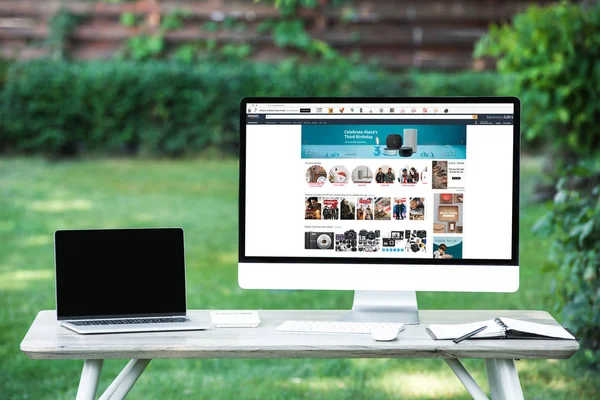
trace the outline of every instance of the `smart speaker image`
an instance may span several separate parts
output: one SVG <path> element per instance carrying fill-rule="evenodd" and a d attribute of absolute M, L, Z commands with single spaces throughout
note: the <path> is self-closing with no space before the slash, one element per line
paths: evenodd
<path fill-rule="evenodd" d="M 386 144 L 387 148 L 394 149 L 398 149 L 402 147 L 403 141 L 401 135 L 397 134 L 391 134 L 386 137 Z"/>
<path fill-rule="evenodd" d="M 364 165 L 360 165 L 355 168 L 352 173 L 352 181 L 355 183 L 370 183 L 373 179 L 373 173 L 369 167 Z"/>
<path fill-rule="evenodd" d="M 412 148 L 412 152 L 415 153 L 417 152 L 417 129 L 404 129 L 403 133 L 404 135 L 404 147 L 408 147 Z"/>
<path fill-rule="evenodd" d="M 398 155 L 398 151 L 402 146 L 403 140 L 401 135 L 397 134 L 389 134 L 386 138 L 386 147 L 383 151 L 383 154 L 387 156 L 394 156 Z"/>
<path fill-rule="evenodd" d="M 399 149 L 399 155 L 403 157 L 408 157 L 412 156 L 413 152 L 413 148 L 409 146 L 404 146 Z"/>

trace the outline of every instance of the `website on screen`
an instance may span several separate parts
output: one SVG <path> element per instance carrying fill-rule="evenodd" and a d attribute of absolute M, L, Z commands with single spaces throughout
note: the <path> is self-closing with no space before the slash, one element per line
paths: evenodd
<path fill-rule="evenodd" d="M 245 211 L 246 233 L 246 256 L 400 258 L 453 259 L 510 259 L 512 246 L 513 132 L 513 104 L 282 104 L 248 104 L 246 131 L 246 198 Z"/>

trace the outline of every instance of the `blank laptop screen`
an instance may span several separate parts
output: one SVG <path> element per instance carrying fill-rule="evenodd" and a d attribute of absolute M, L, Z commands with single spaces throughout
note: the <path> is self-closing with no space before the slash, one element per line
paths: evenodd
<path fill-rule="evenodd" d="M 155 229 L 91 230 L 59 231 L 55 232 L 55 258 L 58 319 L 144 316 L 185 315 L 186 310 L 185 289 L 185 262 L 183 229 L 178 228 Z"/>

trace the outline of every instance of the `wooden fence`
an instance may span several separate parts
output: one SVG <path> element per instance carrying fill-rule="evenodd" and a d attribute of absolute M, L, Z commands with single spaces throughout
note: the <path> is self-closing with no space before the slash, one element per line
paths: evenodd
<path fill-rule="evenodd" d="M 475 65 L 472 57 L 473 45 L 486 31 L 489 24 L 509 20 L 516 13 L 525 9 L 531 3 L 545 4 L 551 1 L 493 0 L 419 0 L 415 1 L 389 0 L 357 0 L 342 6 L 332 6 L 330 0 L 320 0 L 318 8 L 304 9 L 299 13 L 311 35 L 326 42 L 344 54 L 350 54 L 358 50 L 364 59 L 375 59 L 382 65 L 390 69 L 404 69 L 412 67 L 442 70 L 481 68 L 486 65 Z M 251 0 L 145 0 L 130 2 L 113 3 L 89 0 L 0 0 L 0 57 L 26 59 L 37 58 L 48 54 L 47 39 L 50 33 L 49 22 L 63 5 L 76 15 L 85 17 L 70 34 L 70 57 L 83 60 L 112 58 L 123 46 L 127 38 L 137 34 L 140 28 L 123 26 L 119 18 L 125 11 L 146 17 L 154 12 L 161 16 L 179 9 L 188 12 L 182 28 L 167 32 L 165 37 L 168 45 L 173 47 L 183 43 L 205 39 L 214 39 L 219 43 L 248 43 L 252 45 L 251 59 L 278 61 L 294 51 L 276 47 L 270 35 L 257 32 L 256 28 L 263 20 L 281 18 L 280 13 L 270 5 L 263 2 L 255 3 Z M 206 29 L 206 21 L 222 21 L 227 18 L 245 22 L 246 30 L 223 29 L 212 31 Z"/>

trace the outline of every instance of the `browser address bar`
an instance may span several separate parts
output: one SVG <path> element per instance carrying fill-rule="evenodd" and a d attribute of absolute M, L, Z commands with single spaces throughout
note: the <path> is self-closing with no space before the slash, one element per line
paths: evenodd
<path fill-rule="evenodd" d="M 264 116 L 267 119 L 307 119 L 305 120 L 314 119 L 362 119 L 366 120 L 373 119 L 454 119 L 469 119 L 467 120 L 477 119 L 477 115 L 430 115 L 426 114 L 414 115 L 401 114 L 397 115 L 364 115 L 362 114 L 358 115 L 354 114 L 340 115 L 296 115 L 273 114 Z"/>

